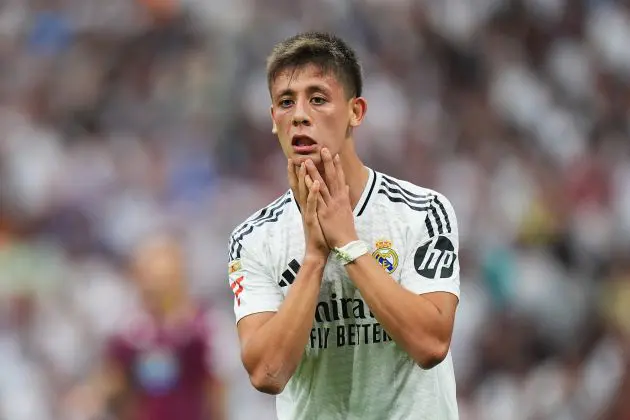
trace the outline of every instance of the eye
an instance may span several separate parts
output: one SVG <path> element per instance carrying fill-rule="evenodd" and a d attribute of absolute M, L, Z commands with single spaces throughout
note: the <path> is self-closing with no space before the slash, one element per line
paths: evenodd
<path fill-rule="evenodd" d="M 293 103 L 293 100 L 286 98 L 285 99 L 281 99 L 279 102 L 279 106 L 282 108 L 286 108 L 290 107 Z"/>
<path fill-rule="evenodd" d="M 325 103 L 326 103 L 326 99 L 322 97 L 318 96 L 316 96 L 311 99 L 311 102 L 316 105 L 321 105 Z"/>

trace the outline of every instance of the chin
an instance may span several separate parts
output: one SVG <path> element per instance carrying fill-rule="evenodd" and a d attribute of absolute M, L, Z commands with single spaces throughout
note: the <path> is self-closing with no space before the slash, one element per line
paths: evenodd
<path fill-rule="evenodd" d="M 302 163 L 307 161 L 308 160 L 312 160 L 315 165 L 319 164 L 321 160 L 321 157 L 319 153 L 313 153 L 308 155 L 304 154 L 292 154 L 291 157 L 292 161 L 298 166 Z"/>

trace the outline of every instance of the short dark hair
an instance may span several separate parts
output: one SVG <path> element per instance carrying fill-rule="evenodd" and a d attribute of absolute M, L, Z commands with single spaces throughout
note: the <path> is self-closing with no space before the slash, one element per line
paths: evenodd
<path fill-rule="evenodd" d="M 356 97 L 361 96 L 363 86 L 361 67 L 354 50 L 342 39 L 330 33 L 316 32 L 304 32 L 291 37 L 275 45 L 267 60 L 267 77 L 269 89 L 277 76 L 286 69 L 295 69 L 309 64 L 313 64 L 321 68 L 325 72 L 332 72 L 342 84 L 348 97 Z"/>

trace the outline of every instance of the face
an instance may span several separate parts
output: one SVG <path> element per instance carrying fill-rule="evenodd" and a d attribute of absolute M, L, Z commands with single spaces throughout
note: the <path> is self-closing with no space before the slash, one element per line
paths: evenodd
<path fill-rule="evenodd" d="M 133 264 L 134 277 L 142 293 L 161 294 L 168 293 L 179 287 L 183 277 L 184 269 L 184 265 L 182 252 L 178 244 L 169 238 L 158 238 L 152 238 L 142 244 L 135 252 Z"/>
<path fill-rule="evenodd" d="M 332 73 L 324 73 L 316 65 L 309 65 L 296 69 L 289 69 L 279 74 L 271 85 L 273 131 L 278 137 L 281 146 L 286 156 L 298 164 L 308 159 L 312 159 L 316 165 L 320 163 L 320 152 L 323 147 L 327 147 L 334 156 L 337 152 L 341 155 L 349 140 L 352 128 L 360 125 L 366 110 L 366 102 L 364 98 L 348 98 L 343 85 Z"/>

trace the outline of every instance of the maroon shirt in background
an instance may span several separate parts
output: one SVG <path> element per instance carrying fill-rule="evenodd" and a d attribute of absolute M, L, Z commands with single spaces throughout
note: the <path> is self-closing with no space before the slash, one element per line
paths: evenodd
<path fill-rule="evenodd" d="M 107 353 L 108 360 L 122 367 L 127 376 L 132 393 L 134 420 L 207 420 L 206 391 L 207 380 L 212 376 L 212 367 L 209 362 L 210 358 L 209 330 L 205 311 L 198 311 L 192 319 L 167 328 L 157 324 L 155 320 L 146 314 L 138 314 L 131 319 L 125 330 L 111 338 L 108 344 Z"/>

